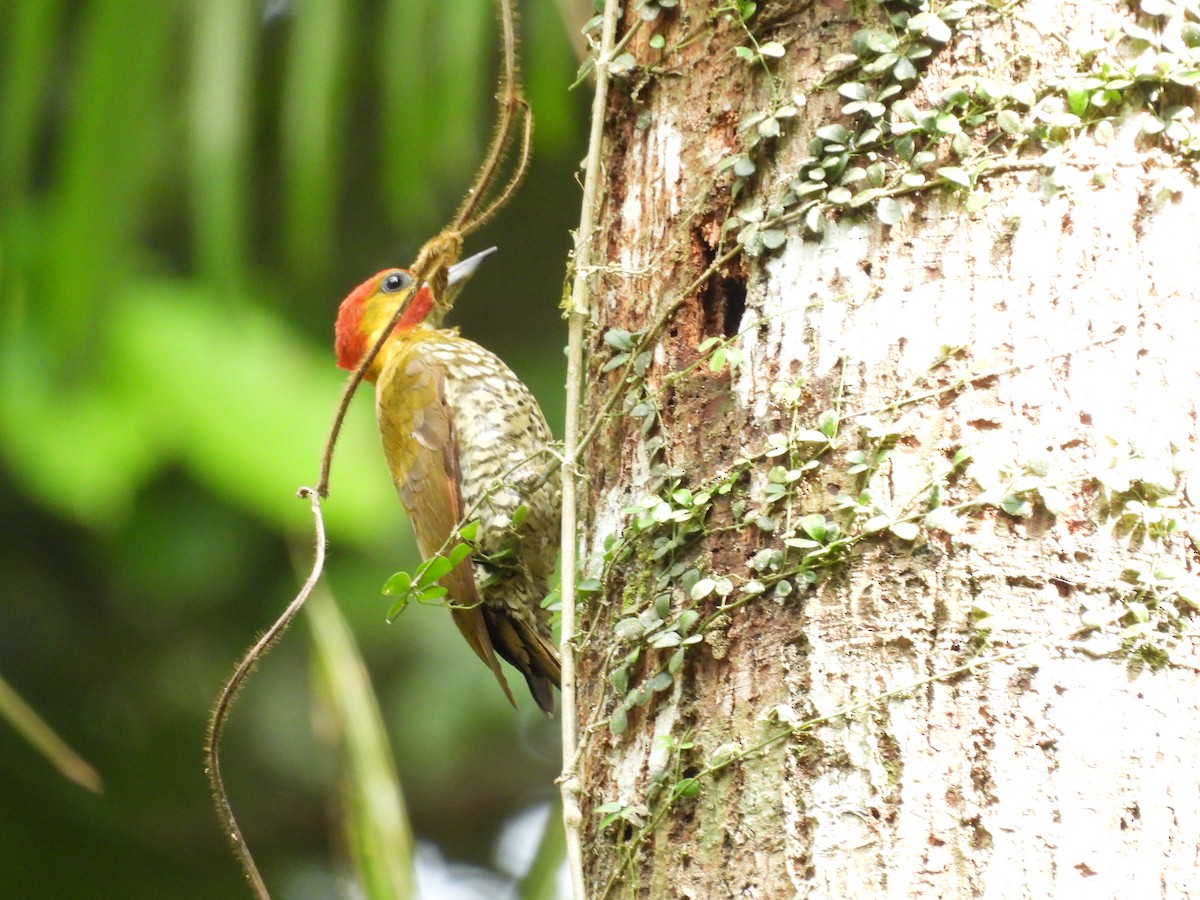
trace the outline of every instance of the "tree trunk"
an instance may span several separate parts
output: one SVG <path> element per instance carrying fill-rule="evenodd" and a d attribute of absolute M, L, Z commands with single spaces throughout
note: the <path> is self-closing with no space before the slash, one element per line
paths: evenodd
<path fill-rule="evenodd" d="M 686 0 L 626 10 L 631 68 L 614 84 L 606 130 L 606 182 L 586 407 L 598 430 L 588 455 L 579 705 L 584 712 L 585 862 L 591 895 L 658 897 L 1109 897 L 1186 896 L 1200 881 L 1200 683 L 1193 613 L 1200 600 L 1187 469 L 1197 440 L 1200 194 L 1194 181 L 1195 3 L 1033 0 L 999 10 L 980 4 L 784 2 L 703 4 Z"/>

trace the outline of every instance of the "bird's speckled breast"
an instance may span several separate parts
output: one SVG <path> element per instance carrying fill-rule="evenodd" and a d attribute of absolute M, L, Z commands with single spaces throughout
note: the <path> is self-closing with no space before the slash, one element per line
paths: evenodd
<path fill-rule="evenodd" d="M 528 389 L 499 358 L 472 342 L 450 333 L 428 342 L 423 349 L 444 368 L 446 403 L 451 407 L 458 438 L 459 461 L 464 511 L 477 509 L 467 517 L 480 518 L 479 542 L 486 550 L 494 540 L 484 532 L 503 531 L 510 525 L 512 513 L 523 499 L 530 511 L 523 529 L 527 543 L 548 544 L 548 551 L 525 561 L 542 571 L 531 574 L 545 576 L 552 566 L 557 541 L 558 475 L 545 476 L 551 458 L 545 451 L 553 438 L 542 412 Z M 504 536 L 498 533 L 494 538 L 498 550 Z"/>
<path fill-rule="evenodd" d="M 445 406 L 455 432 L 463 514 L 468 519 L 477 519 L 480 525 L 475 544 L 486 554 L 494 554 L 512 542 L 510 526 L 515 509 L 523 503 L 529 512 L 520 530 L 522 544 L 513 570 L 503 572 L 503 590 L 483 590 L 484 603 L 500 601 L 509 606 L 540 603 L 557 554 L 559 519 L 559 472 L 546 473 L 554 458 L 546 450 L 554 438 L 534 397 L 506 364 L 491 352 L 451 331 L 418 329 L 406 340 L 397 340 L 388 348 L 399 372 L 404 372 L 409 384 L 395 386 L 402 392 L 424 394 L 430 386 L 412 374 L 406 360 L 417 357 L 442 375 Z M 431 412 L 419 401 L 404 416 L 413 437 L 420 441 L 421 420 Z M 482 590 L 485 572 L 476 572 Z M 405 427 L 393 416 L 392 426 Z"/>

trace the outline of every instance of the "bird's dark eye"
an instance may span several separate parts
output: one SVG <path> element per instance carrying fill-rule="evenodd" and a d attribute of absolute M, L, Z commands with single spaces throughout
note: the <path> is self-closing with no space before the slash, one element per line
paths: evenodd
<path fill-rule="evenodd" d="M 412 281 L 411 277 L 405 273 L 401 272 L 397 272 L 389 275 L 383 279 L 380 286 L 382 291 L 386 293 L 396 293 L 405 289 L 411 285 Z"/>

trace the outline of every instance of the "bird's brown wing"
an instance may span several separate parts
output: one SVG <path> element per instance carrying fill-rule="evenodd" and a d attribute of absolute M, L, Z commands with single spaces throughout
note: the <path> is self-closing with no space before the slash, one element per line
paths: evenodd
<path fill-rule="evenodd" d="M 426 558 L 439 552 L 463 516 L 456 430 L 446 402 L 443 374 L 419 353 L 419 344 L 410 352 L 397 352 L 381 373 L 376 386 L 376 411 L 386 459 L 395 485 L 412 524 L 420 552 Z M 474 582 L 472 562 L 470 556 L 439 581 L 447 590 L 454 622 L 472 648 L 490 669 L 515 708 L 516 702 L 500 668 Z"/>

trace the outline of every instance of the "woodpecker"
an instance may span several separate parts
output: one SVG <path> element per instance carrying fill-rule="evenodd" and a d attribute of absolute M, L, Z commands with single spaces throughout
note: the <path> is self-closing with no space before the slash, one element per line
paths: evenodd
<path fill-rule="evenodd" d="M 521 672 L 537 705 L 548 714 L 554 709 L 551 687 L 560 685 L 560 662 L 550 634 L 548 611 L 541 607 L 555 563 L 559 526 L 559 476 L 548 450 L 553 437 L 533 394 L 497 356 L 453 330 L 433 327 L 434 294 L 427 283 L 410 292 L 415 277 L 406 269 L 390 268 L 376 274 L 354 289 L 339 306 L 335 329 L 337 366 L 354 371 L 408 292 L 412 296 L 391 335 L 363 377 L 375 384 L 377 417 L 384 453 L 394 484 L 412 525 L 420 552 L 426 559 L 441 550 L 463 519 L 478 521 L 472 554 L 441 579 L 457 627 L 480 659 L 490 668 L 510 702 L 517 706 L 497 659 L 497 654 Z M 449 267 L 446 299 L 437 307 L 446 307 L 493 248 Z"/>

